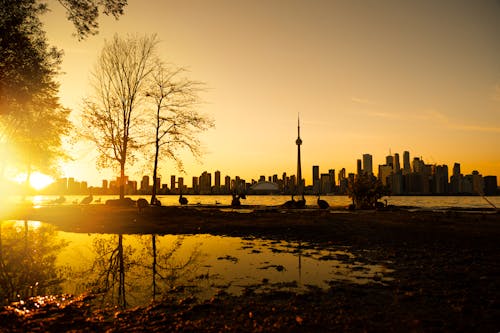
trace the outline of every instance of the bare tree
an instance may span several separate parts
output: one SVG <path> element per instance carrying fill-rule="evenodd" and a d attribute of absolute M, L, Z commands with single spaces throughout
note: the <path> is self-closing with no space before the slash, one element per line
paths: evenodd
<path fill-rule="evenodd" d="M 141 146 L 142 133 L 140 125 L 144 116 L 140 107 L 140 100 L 144 93 L 147 81 L 155 67 L 157 39 L 155 35 L 141 37 L 131 36 L 124 38 L 115 35 L 113 39 L 105 44 L 92 75 L 95 94 L 92 98 L 87 99 L 85 103 L 84 119 L 87 137 L 95 143 L 99 152 L 98 164 L 104 167 L 119 164 L 120 170 L 120 199 L 124 199 L 125 189 L 124 191 L 125 170 L 127 159 L 133 157 L 132 152 Z"/>
<path fill-rule="evenodd" d="M 202 153 L 201 146 L 197 134 L 214 126 L 213 121 L 208 117 L 196 111 L 195 107 L 200 104 L 199 93 L 203 90 L 204 84 L 198 81 L 190 80 L 184 76 L 186 69 L 178 68 L 158 62 L 155 70 L 152 74 L 152 82 L 146 94 L 155 108 L 154 124 L 155 130 L 153 179 L 151 204 L 156 203 L 158 163 L 160 156 L 172 159 L 176 162 L 179 169 L 183 170 L 183 164 L 177 152 L 181 149 L 187 149 L 196 157 L 200 157 Z"/>

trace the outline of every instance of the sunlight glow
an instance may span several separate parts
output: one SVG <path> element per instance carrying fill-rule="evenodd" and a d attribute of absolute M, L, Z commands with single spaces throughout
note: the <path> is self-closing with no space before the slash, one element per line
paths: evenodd
<path fill-rule="evenodd" d="M 33 189 L 38 190 L 40 190 L 46 187 L 54 182 L 53 178 L 44 174 L 37 172 L 35 172 L 31 174 L 30 181 L 30 185 Z M 18 183 L 22 183 L 26 181 L 26 177 L 27 177 L 26 173 L 22 173 L 24 174 L 18 174 L 13 180 Z"/>

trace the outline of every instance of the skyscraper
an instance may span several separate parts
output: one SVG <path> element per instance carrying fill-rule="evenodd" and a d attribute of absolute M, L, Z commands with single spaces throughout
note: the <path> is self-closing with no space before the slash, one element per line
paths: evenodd
<path fill-rule="evenodd" d="M 461 172 L 461 168 L 460 163 L 454 163 L 453 172 L 453 176 L 460 176 Z"/>
<path fill-rule="evenodd" d="M 372 175 L 373 173 L 372 159 L 372 155 L 368 154 L 363 154 L 363 171 L 365 174 Z"/>
<path fill-rule="evenodd" d="M 386 155 L 386 165 L 391 167 L 392 169 L 394 166 L 394 157 L 392 155 L 388 155 L 387 157 Z"/>
<path fill-rule="evenodd" d="M 400 154 L 396 153 L 394 155 L 394 171 L 395 173 L 400 171 L 400 162 L 399 155 Z"/>
<path fill-rule="evenodd" d="M 313 191 L 316 193 L 318 193 L 320 188 L 320 181 L 319 166 L 315 165 L 312 168 L 312 177 Z"/>
<path fill-rule="evenodd" d="M 171 180 L 170 182 L 171 186 L 170 190 L 173 191 L 176 189 L 176 177 L 175 175 L 171 175 Z"/>
<path fill-rule="evenodd" d="M 315 165 L 314 164 L 312 168 L 313 178 L 312 176 L 313 180 L 313 184 L 315 180 L 319 180 L 320 179 L 319 172 L 319 166 Z"/>
<path fill-rule="evenodd" d="M 411 173 L 410 160 L 410 155 L 409 151 L 404 151 L 403 156 L 403 174 L 406 175 L 410 173 Z"/>
<path fill-rule="evenodd" d="M 215 193 L 220 193 L 221 187 L 221 174 L 219 170 L 218 170 L 214 172 L 215 182 Z"/>

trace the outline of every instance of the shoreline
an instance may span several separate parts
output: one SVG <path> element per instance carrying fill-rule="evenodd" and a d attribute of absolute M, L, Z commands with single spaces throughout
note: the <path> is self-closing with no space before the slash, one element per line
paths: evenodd
<path fill-rule="evenodd" d="M 232 296 L 222 292 L 211 300 L 199 301 L 194 299 L 174 300 L 170 298 L 144 306 L 126 310 L 93 308 L 89 300 L 82 296 L 64 308 L 54 306 L 33 311 L 30 315 L 20 315 L 12 308 L 5 308 L 0 313 L 0 320 L 10 323 L 4 329 L 14 332 L 30 331 L 42 326 L 47 331 L 57 331 L 62 327 L 101 332 L 154 330 L 181 331 L 336 331 L 359 332 L 368 331 L 463 332 L 496 331 L 500 325 L 500 214 L 479 212 L 446 211 L 442 212 L 397 210 L 393 211 L 368 211 L 278 210 L 257 210 L 251 213 L 187 207 L 168 207 L 140 212 L 135 208 L 118 208 L 111 210 L 103 204 L 62 209 L 34 210 L 30 218 L 46 221 L 65 231 L 135 234 L 205 234 L 306 241 L 320 248 L 333 244 L 347 247 L 367 261 L 386 262 L 393 271 L 392 281 L 382 285 L 375 280 L 367 285 L 331 282 L 328 290 L 313 288 L 301 295 L 280 290 L 257 294 L 249 290 L 241 296 Z"/>

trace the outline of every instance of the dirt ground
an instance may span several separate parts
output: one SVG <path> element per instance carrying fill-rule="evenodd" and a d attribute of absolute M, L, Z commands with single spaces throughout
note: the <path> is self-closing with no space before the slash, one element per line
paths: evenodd
<path fill-rule="evenodd" d="M 10 332 L 41 331 L 113 332 L 218 331 L 251 332 L 257 331 L 318 332 L 326 331 L 355 332 L 500 332 L 500 214 L 493 212 L 474 212 L 452 211 L 440 212 L 397 210 L 389 211 L 297 210 L 285 210 L 278 208 L 258 208 L 251 212 L 247 209 L 222 211 L 215 207 L 156 207 L 138 211 L 134 208 L 112 208 L 100 205 L 82 207 L 50 207 L 24 212 L 25 218 L 44 221 L 55 225 L 61 230 L 74 232 L 184 234 L 208 233 L 217 235 L 246 236 L 285 240 L 302 240 L 320 247 L 330 245 L 349 246 L 351 251 L 369 256 L 366 260 L 390 262 L 394 280 L 384 285 L 374 277 L 373 283 L 362 285 L 334 282 L 327 291 L 314 288 L 303 294 L 284 292 L 255 293 L 250 290 L 241 296 L 233 296 L 222 292 L 214 298 L 204 301 L 188 298 L 180 300 L 168 299 L 145 306 L 126 310 L 108 309 L 95 309 L 90 304 L 91 295 L 75 297 L 63 303 L 58 299 L 28 313 L 21 313 L 13 305 L 0 311 L 0 330 Z"/>

